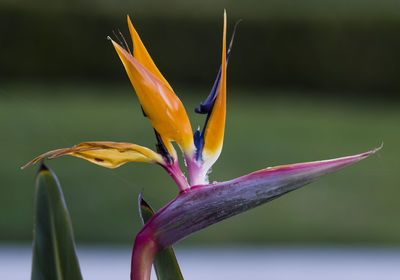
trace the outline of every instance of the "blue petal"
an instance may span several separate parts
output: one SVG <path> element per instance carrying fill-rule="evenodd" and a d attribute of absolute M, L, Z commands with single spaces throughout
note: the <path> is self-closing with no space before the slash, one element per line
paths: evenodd
<path fill-rule="evenodd" d="M 201 159 L 202 154 L 201 154 L 204 144 L 204 136 L 203 138 L 202 134 L 198 128 L 194 134 L 194 144 L 196 148 L 196 161 L 200 161 Z"/>
<path fill-rule="evenodd" d="M 201 102 L 199 108 L 195 108 L 194 112 L 201 114 L 208 114 L 211 112 L 217 96 L 220 82 L 221 74 L 221 65 L 220 67 L 217 76 L 210 93 L 204 102 Z M 228 66 L 229 59 L 231 52 L 233 42 L 237 26 L 240 21 L 238 21 L 235 25 L 231 38 L 228 50 L 227 49 L 226 60 L 226 66 Z"/>

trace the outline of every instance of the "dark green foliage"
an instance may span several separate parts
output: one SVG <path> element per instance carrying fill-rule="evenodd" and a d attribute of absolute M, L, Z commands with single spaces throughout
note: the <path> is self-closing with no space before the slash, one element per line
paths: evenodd
<path fill-rule="evenodd" d="M 367 5 L 366 1 L 347 1 L 300 1 L 292 1 L 290 6 L 284 1 L 276 7 L 270 7 L 270 1 L 263 1 L 254 5 L 248 3 L 242 7 L 221 6 L 223 1 L 209 4 L 209 13 L 191 16 L 180 9 L 187 5 L 167 6 L 160 15 L 152 14 L 152 9 L 141 13 L 143 5 L 130 1 L 130 7 L 119 6 L 119 11 L 110 12 L 111 7 L 106 7 L 107 13 L 99 11 L 101 5 L 92 4 L 91 8 L 75 7 L 49 11 L 49 5 L 32 9 L 24 9 L 9 5 L 0 8 L 0 32 L 3 38 L 0 55 L 0 79 L 5 81 L 26 79 L 45 80 L 51 79 L 81 81 L 126 82 L 126 75 L 112 46 L 106 39 L 107 35 L 113 36 L 112 31 L 120 29 L 130 44 L 125 15 L 130 14 L 145 44 L 156 63 L 172 85 L 181 84 L 211 87 L 219 66 L 222 12 L 227 7 L 230 33 L 236 20 L 243 17 L 243 22 L 239 28 L 229 68 L 229 84 L 241 86 L 268 86 L 290 88 L 296 87 L 305 88 L 350 90 L 361 94 L 377 92 L 394 97 L 400 88 L 398 76 L 400 69 L 400 38 L 398 32 L 400 25 L 399 9 L 393 1 L 373 1 L 375 5 Z M 181 11 L 181 15 L 170 14 L 174 10 Z M 36 42 L 27 48 L 27 42 Z M 189 9 L 197 11 L 194 5 Z"/>
<path fill-rule="evenodd" d="M 34 230 L 33 243 L 32 280 L 58 280 L 62 279 L 69 280 L 73 280 L 82 279 L 79 265 L 75 250 L 75 246 L 70 218 L 68 212 L 60 186 L 56 177 L 43 163 L 39 171 L 36 179 L 35 196 Z"/>

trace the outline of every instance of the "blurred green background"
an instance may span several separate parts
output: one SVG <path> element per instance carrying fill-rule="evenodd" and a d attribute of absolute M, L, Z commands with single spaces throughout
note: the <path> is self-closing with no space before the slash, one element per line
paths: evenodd
<path fill-rule="evenodd" d="M 203 124 L 204 118 L 193 113 L 193 109 L 207 96 L 219 67 L 223 8 L 227 8 L 230 31 L 237 19 L 244 19 L 238 29 L 228 70 L 228 115 L 224 149 L 210 176 L 211 181 L 224 181 L 268 166 L 338 157 L 363 152 L 385 143 L 384 149 L 374 156 L 277 200 L 193 235 L 182 243 L 331 243 L 400 245 L 400 176 L 399 172 L 400 144 L 400 2 L 388 0 L 376 1 L 357 0 L 249 1 L 136 1 L 117 0 L 112 2 L 101 0 L 50 1 L 2 0 L 0 4 L 0 141 L 2 159 L 0 165 L 0 242 L 26 242 L 32 239 L 33 186 L 37 165 L 20 172 L 20 167 L 37 155 L 52 149 L 71 146 L 84 141 L 102 140 L 131 142 L 154 148 L 155 141 L 151 125 L 142 115 L 139 104 L 118 58 L 106 37 L 119 29 L 128 37 L 126 15 L 130 14 L 150 53 L 185 105 L 194 128 Z M 59 177 L 71 215 L 77 241 L 89 243 L 131 243 L 140 227 L 137 206 L 137 197 L 142 189 L 145 197 L 157 210 L 177 195 L 177 188 L 165 172 L 157 166 L 131 163 L 114 170 L 98 167 L 79 159 L 67 157 L 47 162 Z"/>

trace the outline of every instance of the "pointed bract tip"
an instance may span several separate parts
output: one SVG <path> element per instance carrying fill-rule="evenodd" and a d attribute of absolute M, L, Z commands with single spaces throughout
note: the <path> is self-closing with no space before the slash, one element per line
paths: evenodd
<path fill-rule="evenodd" d="M 44 160 L 41 160 L 39 170 L 38 168 L 38 173 L 42 172 L 43 171 L 49 171 L 49 168 L 45 165 Z"/>
<path fill-rule="evenodd" d="M 142 190 L 138 197 L 138 207 L 140 218 L 143 224 L 145 224 L 149 218 L 150 217 L 146 217 L 146 213 L 151 213 L 151 216 L 154 215 L 154 211 L 150 205 L 143 199 L 143 190 Z M 145 212 L 143 214 L 143 210 L 144 208 Z"/>
<path fill-rule="evenodd" d="M 138 196 L 138 206 L 140 207 L 142 199 L 143 199 L 143 193 L 144 189 L 142 189 Z"/>
<path fill-rule="evenodd" d="M 143 188 L 138 197 L 138 206 L 140 210 L 140 207 L 144 206 L 145 207 L 151 208 L 147 202 L 143 199 L 143 190 L 144 192 Z"/>
<path fill-rule="evenodd" d="M 141 220 L 143 224 L 145 223 L 144 220 L 141 209 L 142 203 L 144 201 L 143 198 L 143 188 L 142 190 L 138 196 L 138 205 L 139 215 Z"/>
<path fill-rule="evenodd" d="M 372 154 L 373 154 L 381 150 L 384 146 L 384 142 L 382 141 L 381 145 L 370 152 L 372 152 Z"/>
<path fill-rule="evenodd" d="M 362 158 L 367 157 L 373 154 L 374 154 L 382 149 L 384 145 L 383 140 L 381 144 L 379 147 L 378 147 L 374 149 L 364 153 L 364 154 L 361 155 Z"/>

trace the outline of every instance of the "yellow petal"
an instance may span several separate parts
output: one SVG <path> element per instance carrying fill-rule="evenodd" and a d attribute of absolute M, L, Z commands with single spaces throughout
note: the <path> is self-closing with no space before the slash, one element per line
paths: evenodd
<path fill-rule="evenodd" d="M 203 156 L 205 161 L 210 161 L 211 165 L 220 155 L 223 143 L 225 125 L 226 111 L 226 24 L 226 11 L 224 11 L 224 18 L 223 37 L 222 52 L 221 75 L 220 83 L 217 97 L 213 106 L 213 108 L 204 133 L 204 141 Z"/>
<path fill-rule="evenodd" d="M 172 88 L 167 81 L 160 72 L 153 61 L 142 42 L 137 32 L 133 26 L 129 16 L 127 16 L 127 19 L 130 33 L 133 45 L 133 55 L 139 62 L 140 63 L 155 76 L 158 78 L 172 91 Z"/>
<path fill-rule="evenodd" d="M 112 42 L 124 66 L 141 104 L 145 114 L 146 114 L 155 130 L 159 133 L 163 140 L 168 141 L 176 141 L 185 153 L 191 153 L 194 149 L 192 129 L 187 115 L 184 106 L 174 92 L 157 77 L 147 69 L 135 58 L 119 45 L 113 41 Z M 169 150 L 174 146 L 164 143 Z M 170 151 L 172 156 L 175 151 Z"/>
<path fill-rule="evenodd" d="M 105 142 L 84 142 L 70 148 L 66 148 L 50 151 L 37 157 L 20 169 L 23 169 L 37 162 L 43 158 L 48 157 L 51 159 L 65 155 L 69 155 L 82 158 L 98 165 L 109 168 L 116 168 L 128 162 L 143 162 L 164 164 L 162 157 L 158 154 L 147 148 L 137 145 L 129 143 Z"/>

